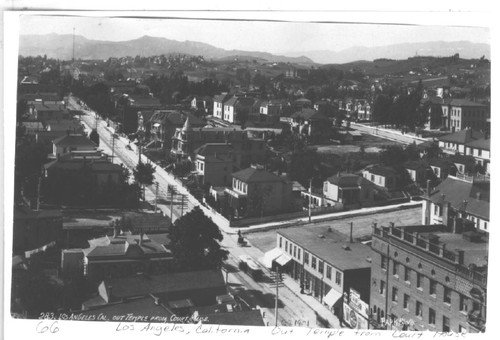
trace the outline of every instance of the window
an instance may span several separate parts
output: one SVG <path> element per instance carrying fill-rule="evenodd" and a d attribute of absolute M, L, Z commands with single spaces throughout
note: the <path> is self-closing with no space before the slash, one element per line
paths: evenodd
<path fill-rule="evenodd" d="M 309 253 L 305 252 L 304 253 L 304 263 L 309 264 Z"/>
<path fill-rule="evenodd" d="M 398 300 L 398 289 L 395 287 L 393 287 L 392 290 L 392 300 L 393 302 L 397 302 Z"/>
<path fill-rule="evenodd" d="M 298 250 L 297 257 L 300 262 L 301 254 L 301 250 L 299 247 Z"/>
<path fill-rule="evenodd" d="M 445 332 L 450 332 L 450 322 L 448 317 L 444 316 L 443 317 L 443 322 L 442 331 Z"/>
<path fill-rule="evenodd" d="M 381 268 L 385 270 L 387 269 L 387 257 L 383 255 L 381 255 Z"/>
<path fill-rule="evenodd" d="M 404 269 L 404 280 L 408 282 L 410 281 L 410 274 L 411 270 L 410 268 L 405 266 Z"/>
<path fill-rule="evenodd" d="M 434 309 L 430 308 L 429 307 L 429 312 L 428 323 L 431 325 L 435 325 L 436 319 L 436 313 Z"/>
<path fill-rule="evenodd" d="M 279 248 L 282 248 L 282 237 L 279 237 Z"/>
<path fill-rule="evenodd" d="M 431 279 L 429 281 L 429 294 L 435 296 L 436 294 L 437 282 Z"/>
<path fill-rule="evenodd" d="M 393 270 L 392 274 L 395 276 L 398 276 L 399 274 L 399 263 L 394 261 L 393 264 Z"/>
<path fill-rule="evenodd" d="M 312 265 L 311 265 L 313 269 L 316 269 L 316 259 L 313 255 L 312 258 Z"/>
<path fill-rule="evenodd" d="M 408 311 L 409 307 L 409 297 L 410 299 L 409 295 L 405 294 L 404 295 L 403 304 L 403 308 L 407 309 Z"/>
<path fill-rule="evenodd" d="M 422 288 L 422 284 L 423 278 L 422 274 L 418 273 L 417 274 L 417 280 L 416 284 L 417 288 L 421 288 L 420 289 Z"/>
<path fill-rule="evenodd" d="M 419 317 L 422 317 L 422 303 L 420 301 L 416 301 L 416 304 L 415 315 Z"/>
<path fill-rule="evenodd" d="M 285 241 L 285 252 L 289 251 L 288 250 L 288 241 Z"/>
<path fill-rule="evenodd" d="M 443 299 L 444 303 L 450 304 L 451 302 L 451 289 L 447 287 L 444 287 L 444 294 Z"/>
<path fill-rule="evenodd" d="M 459 305 L 459 310 L 463 312 L 467 312 L 468 310 L 468 299 L 464 295 L 460 294 Z"/>
<path fill-rule="evenodd" d="M 341 285 L 342 284 L 341 273 L 337 271 L 336 274 L 335 282 L 337 285 Z"/>
<path fill-rule="evenodd" d="M 318 268 L 319 273 L 323 274 L 324 272 L 324 263 L 323 261 L 319 261 Z"/>
<path fill-rule="evenodd" d="M 332 275 L 332 267 L 331 267 L 327 265 L 326 268 L 327 268 L 326 271 L 326 277 L 329 279 L 331 279 Z"/>
<path fill-rule="evenodd" d="M 379 293 L 383 295 L 384 293 L 385 295 L 386 283 L 386 282 L 382 280 L 380 282 L 380 286 Z"/>
<path fill-rule="evenodd" d="M 434 215 L 441 216 L 441 210 L 439 205 L 434 205 Z"/>
<path fill-rule="evenodd" d="M 293 250 L 293 256 L 296 257 L 296 252 L 297 248 L 295 244 Z"/>

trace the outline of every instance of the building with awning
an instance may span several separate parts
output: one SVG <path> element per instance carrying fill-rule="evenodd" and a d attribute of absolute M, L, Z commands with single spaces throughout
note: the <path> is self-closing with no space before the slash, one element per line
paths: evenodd
<path fill-rule="evenodd" d="M 334 230 L 332 226 L 305 225 L 307 226 L 293 227 L 277 231 L 277 248 L 265 254 L 264 264 L 268 260 L 275 258 L 274 262 L 279 262 L 285 256 L 292 259 L 282 272 L 299 282 L 302 292 L 309 294 L 330 308 L 337 317 L 342 318 L 342 300 L 343 295 L 353 289 L 360 293 L 360 299 L 366 302 L 370 300 L 371 248 L 364 244 L 351 240 L 348 236 Z"/>
<path fill-rule="evenodd" d="M 330 290 L 325 296 L 323 299 L 323 304 L 327 305 L 332 311 L 336 306 L 341 304 L 342 303 L 342 299 L 343 293 L 334 289 L 330 289 Z"/>
<path fill-rule="evenodd" d="M 266 252 L 261 262 L 269 269 L 273 269 L 274 268 L 273 264 L 275 263 L 280 266 L 283 267 L 285 266 L 292 261 L 292 258 L 281 249 L 277 247 L 267 252 Z"/>

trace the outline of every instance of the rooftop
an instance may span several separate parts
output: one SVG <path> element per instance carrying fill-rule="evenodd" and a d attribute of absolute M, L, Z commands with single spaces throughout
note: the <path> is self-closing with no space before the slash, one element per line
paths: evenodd
<path fill-rule="evenodd" d="M 85 136 L 76 134 L 67 134 L 65 135 L 60 137 L 53 140 L 53 144 L 57 146 L 81 146 L 96 147 L 95 143 Z"/>
<path fill-rule="evenodd" d="M 208 321 L 204 321 L 201 323 L 208 324 L 215 324 L 241 326 L 265 326 L 260 310 L 255 310 L 245 311 L 223 312 L 214 313 L 206 314 L 201 314 L 202 317 L 206 317 Z"/>
<path fill-rule="evenodd" d="M 371 256 L 371 248 L 365 244 L 355 242 L 351 243 L 348 237 L 332 229 L 328 226 L 301 226 L 277 231 L 277 233 L 296 243 L 312 254 L 342 271 L 369 268 L 371 267 L 371 263 L 367 261 Z"/>
<path fill-rule="evenodd" d="M 368 182 L 371 183 L 362 177 L 354 174 L 341 174 L 339 175 L 334 175 L 328 178 L 327 180 L 332 184 L 336 185 L 340 187 L 357 187 L 364 183 Z"/>
<path fill-rule="evenodd" d="M 453 176 L 449 176 L 435 188 L 427 199 L 431 200 L 432 202 L 440 205 L 444 202 L 449 202 L 454 209 L 463 210 L 475 216 L 489 220 L 490 202 L 490 186 L 489 182 L 476 183 L 459 179 Z"/>
<path fill-rule="evenodd" d="M 107 287 L 112 286 L 112 290 L 111 295 L 117 298 L 121 298 L 137 296 L 144 296 L 150 294 L 173 293 L 184 291 L 188 291 L 211 288 L 223 288 L 225 291 L 225 281 L 221 270 L 206 270 L 203 271 L 171 273 L 146 277 L 142 275 L 138 276 L 122 278 L 113 278 L 105 281 Z"/>
<path fill-rule="evenodd" d="M 444 136 L 438 138 L 439 141 L 445 142 L 449 142 L 461 144 L 465 144 L 470 142 L 474 140 L 482 139 L 486 138 L 485 137 L 484 133 L 481 132 L 476 130 L 470 129 L 463 129 L 465 130 L 458 131 L 454 133 L 448 134 Z"/>
<path fill-rule="evenodd" d="M 328 117 L 324 115 L 324 114 L 313 109 L 307 108 L 306 109 L 302 109 L 301 111 L 296 112 L 291 115 L 292 118 L 301 118 L 307 120 L 311 119 L 314 120 L 323 120 L 327 121 Z"/>
<path fill-rule="evenodd" d="M 142 255 L 152 255 L 165 256 L 171 253 L 166 249 L 164 245 L 152 240 L 145 234 L 142 237 L 142 244 L 140 241 L 141 235 L 124 234 L 116 237 L 107 237 L 95 240 L 91 244 L 90 240 L 91 247 L 88 250 L 87 257 L 92 258 L 114 256 L 128 256 L 133 250 L 137 250 Z"/>
<path fill-rule="evenodd" d="M 396 174 L 395 170 L 393 168 L 385 166 L 377 165 L 373 166 L 364 169 L 370 173 L 386 177 L 389 176 L 395 176 Z"/>
<path fill-rule="evenodd" d="M 490 150 L 490 148 L 491 140 L 489 139 L 482 138 L 470 142 L 465 144 L 468 147 L 486 150 Z"/>
<path fill-rule="evenodd" d="M 254 167 L 250 167 L 239 171 L 232 174 L 232 177 L 242 181 L 242 182 L 249 183 L 274 182 L 282 182 L 286 180 L 276 175 L 265 170 Z"/>

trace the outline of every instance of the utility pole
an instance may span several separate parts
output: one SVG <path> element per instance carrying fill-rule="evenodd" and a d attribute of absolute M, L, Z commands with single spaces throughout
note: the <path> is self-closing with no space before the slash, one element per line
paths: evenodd
<path fill-rule="evenodd" d="M 157 182 L 155 182 L 156 187 L 155 198 L 155 207 L 154 211 L 156 214 L 157 210 L 157 203 L 158 195 L 159 183 Z"/>
<path fill-rule="evenodd" d="M 174 188 L 172 185 L 170 193 L 171 194 L 170 211 L 170 220 L 172 224 L 173 218 L 173 200 Z"/>
<path fill-rule="evenodd" d="M 282 286 L 282 279 L 280 271 L 280 265 L 276 266 L 276 272 L 274 275 L 274 282 L 276 290 L 275 297 L 275 325 L 277 328 L 278 324 L 278 311 L 279 291 L 279 287 Z M 270 277 L 273 278 L 273 275 Z"/>
<path fill-rule="evenodd" d="M 37 211 L 40 210 L 40 197 L 41 185 L 41 181 L 42 179 L 40 175 L 38 182 L 37 191 L 37 196 L 36 209 Z"/>
<path fill-rule="evenodd" d="M 180 217 L 184 216 L 183 215 L 184 201 L 185 196 L 183 195 L 181 195 L 181 213 Z"/>
<path fill-rule="evenodd" d="M 111 157 L 112 163 L 114 159 L 114 155 L 115 141 L 115 136 L 116 136 L 113 132 L 112 139 L 112 159 Z M 156 213 L 156 210 L 155 211 Z"/>
<path fill-rule="evenodd" d="M 308 211 L 309 223 L 311 223 L 311 205 L 312 187 L 312 177 L 309 182 L 309 198 Z"/>

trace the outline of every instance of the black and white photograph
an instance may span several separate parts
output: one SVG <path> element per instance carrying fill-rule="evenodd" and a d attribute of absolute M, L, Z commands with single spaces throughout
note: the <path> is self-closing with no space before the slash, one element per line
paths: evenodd
<path fill-rule="evenodd" d="M 6 49 L 5 83 L 4 137 L 4 233 L 4 321 L 7 328 L 26 326 L 26 335 L 67 338 L 87 329 L 101 329 L 99 337 L 182 336 L 248 336 L 252 334 L 311 336 L 321 339 L 346 335 L 409 338 L 459 338 L 494 331 L 493 302 L 488 295 L 489 239 L 495 224 L 490 219 L 492 110 L 492 27 L 476 13 L 463 23 L 464 13 L 418 13 L 409 20 L 394 13 L 381 13 L 272 11 L 252 12 L 127 12 L 29 11 L 10 16 L 18 28 Z"/>

